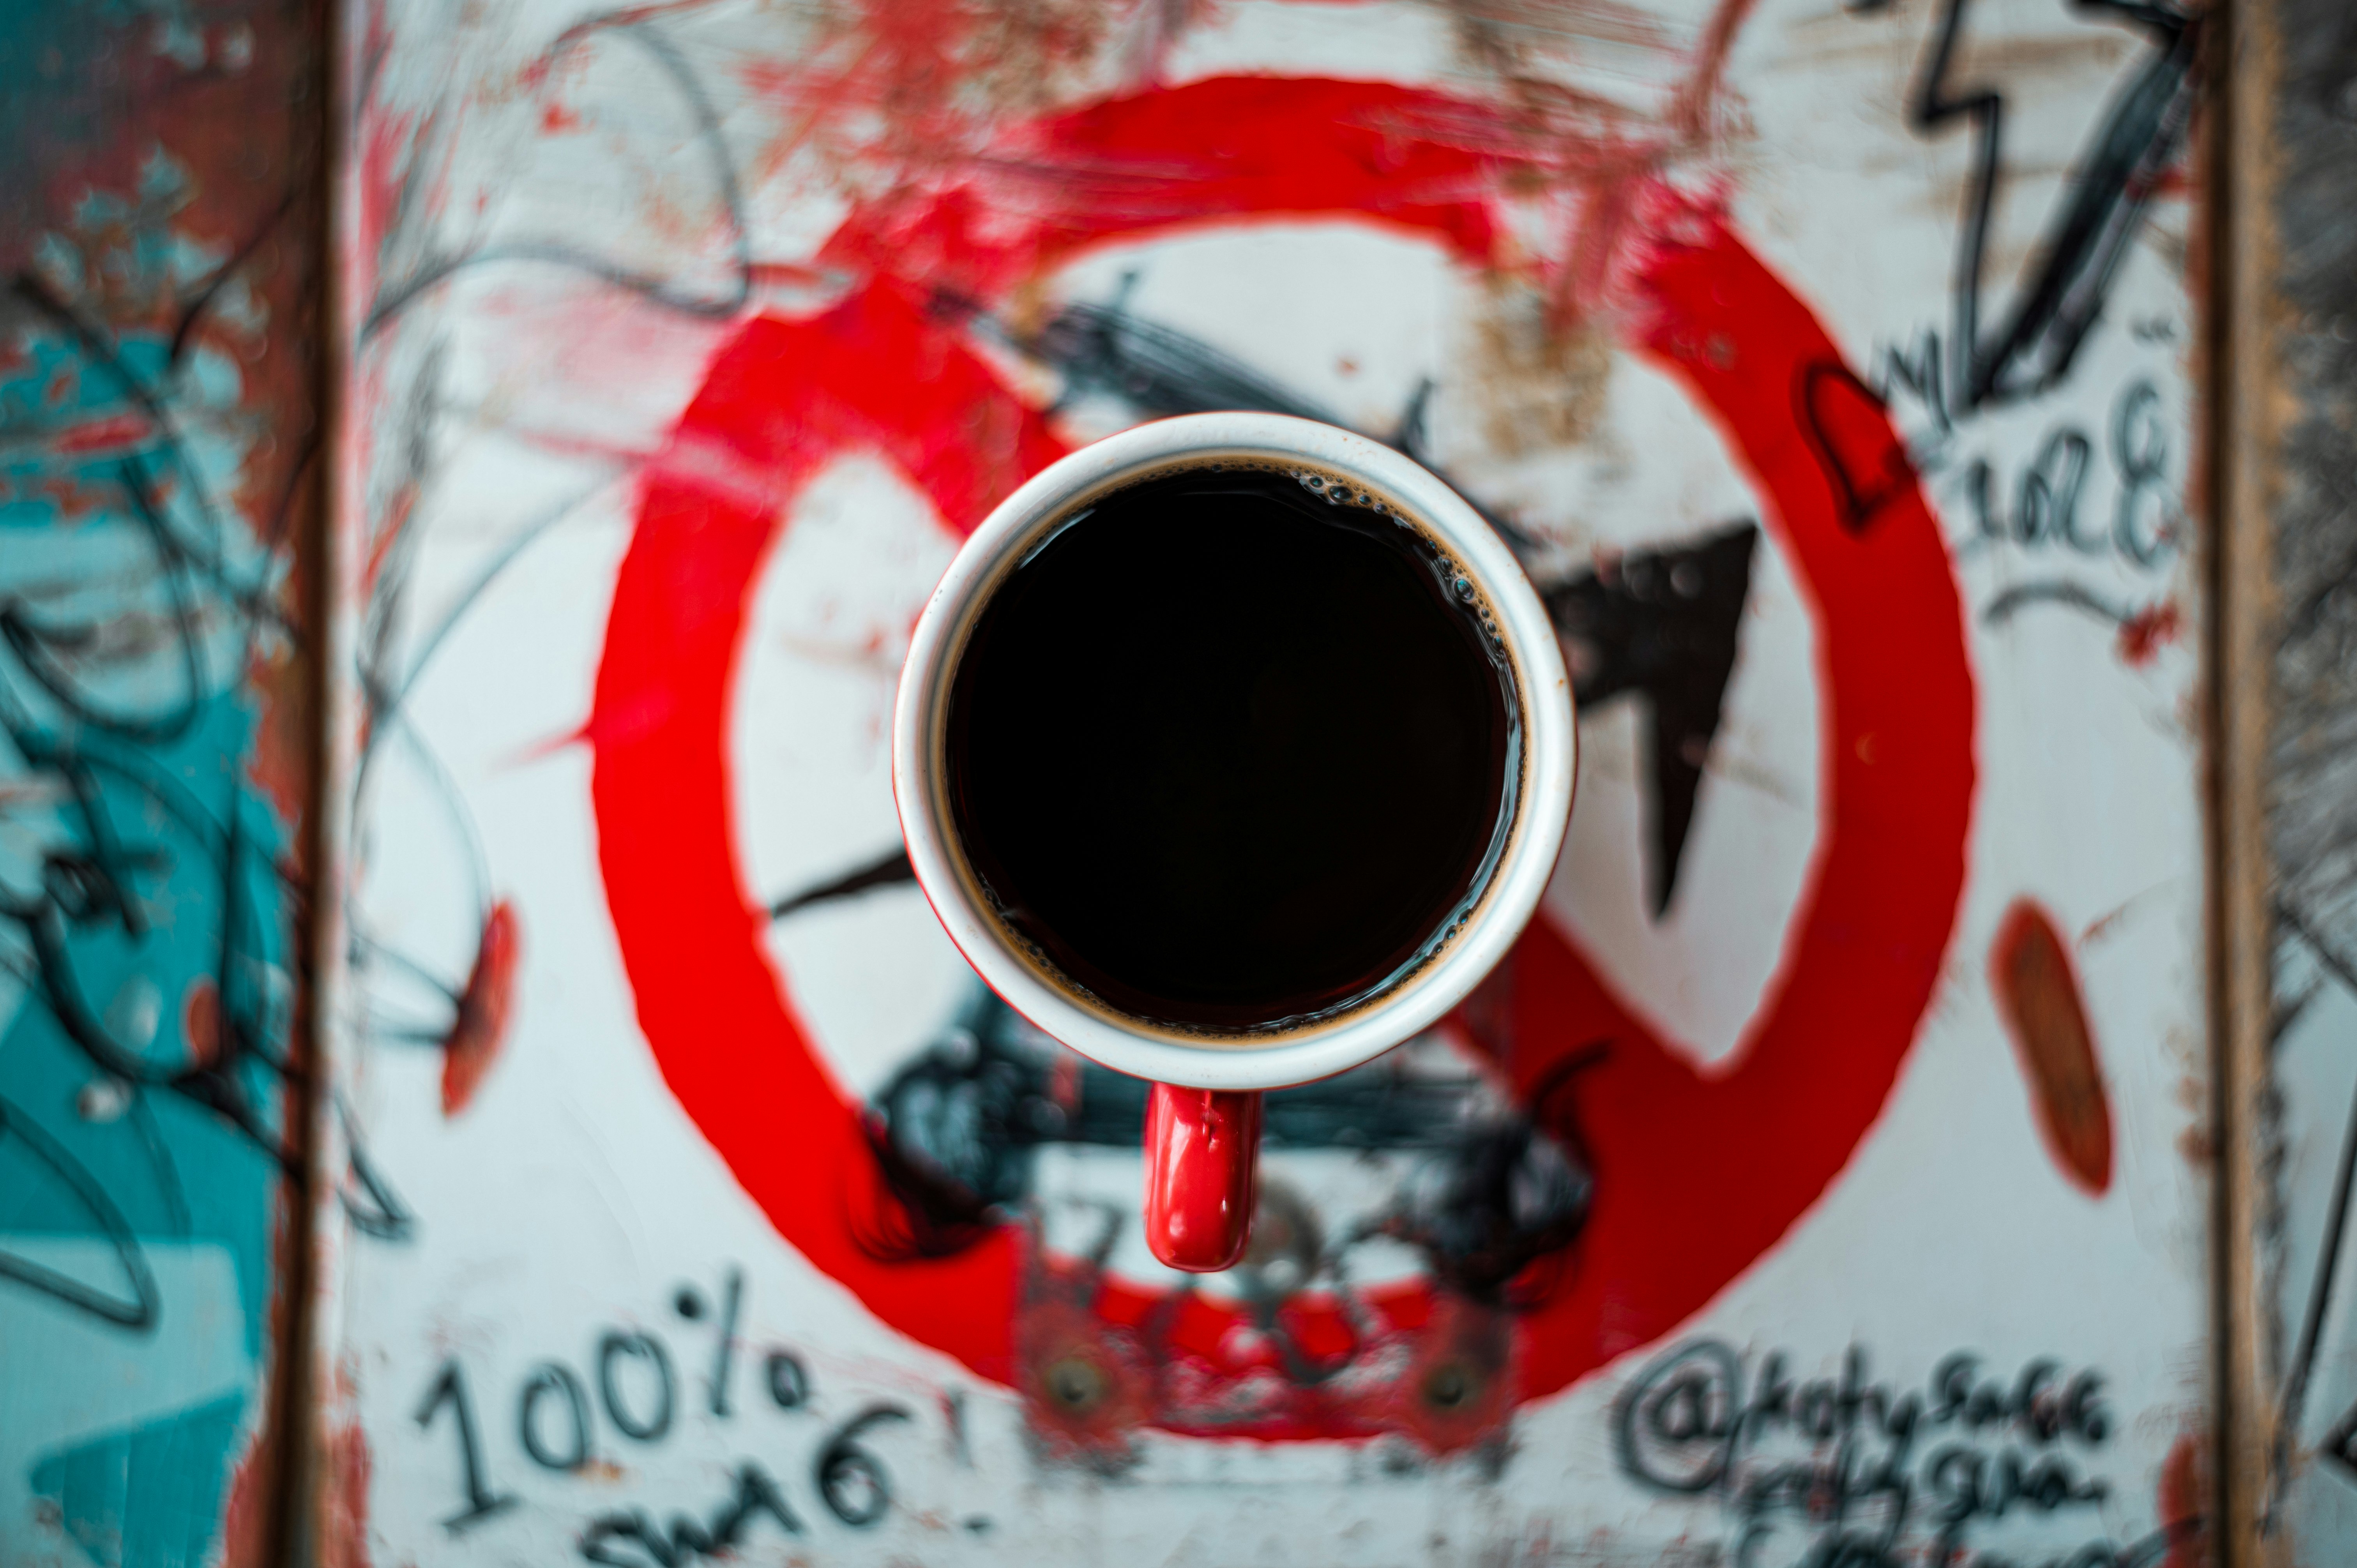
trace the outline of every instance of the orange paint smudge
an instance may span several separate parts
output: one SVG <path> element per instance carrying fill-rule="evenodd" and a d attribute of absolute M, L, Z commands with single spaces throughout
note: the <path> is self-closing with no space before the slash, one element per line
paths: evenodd
<path fill-rule="evenodd" d="M 217 986 L 210 977 L 198 976 L 184 990 L 181 1002 L 181 1032 L 192 1067 L 208 1068 L 220 1060 L 221 1050 L 221 1004 Z"/>
<path fill-rule="evenodd" d="M 476 958 L 458 1003 L 457 1015 L 443 1042 L 444 1058 L 441 1089 L 442 1112 L 447 1118 L 454 1116 L 470 1101 L 501 1047 L 511 1015 L 514 977 L 520 952 L 520 928 L 511 904 L 502 900 L 495 902 L 483 925 Z"/>
<path fill-rule="evenodd" d="M 2014 901 L 2001 925 L 1990 958 L 1991 985 L 2032 1093 L 2040 1130 L 2059 1167 L 2092 1196 L 2108 1189 L 2114 1163 L 2111 1115 L 2080 987 L 2063 943 L 2050 918 L 2029 898 Z"/>

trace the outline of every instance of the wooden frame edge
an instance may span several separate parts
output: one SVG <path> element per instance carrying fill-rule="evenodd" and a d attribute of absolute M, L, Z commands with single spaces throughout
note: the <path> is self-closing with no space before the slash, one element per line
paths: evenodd
<path fill-rule="evenodd" d="M 2223 48 L 2214 50 L 2204 160 L 2210 279 L 2207 526 L 2208 674 L 2204 694 L 2209 806 L 2214 1202 L 2215 1445 L 2211 1498 L 2211 1559 L 2224 1565 L 2287 1564 L 2287 1543 L 2274 1528 L 2283 1479 L 2276 1426 L 2276 1348 L 2268 1314 L 2266 1239 L 2271 1230 L 2268 1024 L 2272 1007 L 2269 900 L 2272 873 L 2266 835 L 2265 779 L 2272 712 L 2273 537 L 2270 489 L 2278 435 L 2269 396 L 2275 364 L 2272 106 L 2280 75 L 2280 42 L 2271 8 L 2261 0 L 2220 5 Z"/>

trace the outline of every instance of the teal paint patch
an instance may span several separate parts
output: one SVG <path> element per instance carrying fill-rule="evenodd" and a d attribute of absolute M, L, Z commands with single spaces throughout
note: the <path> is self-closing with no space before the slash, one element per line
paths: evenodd
<path fill-rule="evenodd" d="M 221 1531 L 220 1498 L 226 1487 L 247 1401 L 242 1393 L 210 1401 L 158 1420 L 108 1434 L 34 1462 L 29 1478 L 34 1495 L 53 1504 L 68 1536 L 101 1568 L 203 1568 Z"/>
<path fill-rule="evenodd" d="M 172 128 L 180 91 L 250 81 L 250 97 L 285 91 L 285 76 L 244 76 L 263 37 L 299 27 L 296 12 L 190 11 L 180 0 L 0 0 L 0 145 L 16 155 L 0 177 L 0 1563 L 53 1561 L 61 1534 L 94 1563 L 197 1567 L 219 1553 L 231 1472 L 271 1389 L 271 1311 L 291 1170 L 293 957 L 302 897 L 288 860 L 295 835 L 255 777 L 264 703 L 251 672 L 285 667 L 298 636 L 281 602 L 289 559 L 278 538 L 299 424 L 269 397 L 275 347 L 301 327 L 255 284 L 287 264 L 230 236 L 266 235 L 278 220 L 237 206 L 285 157 L 259 137 L 227 159 Z"/>

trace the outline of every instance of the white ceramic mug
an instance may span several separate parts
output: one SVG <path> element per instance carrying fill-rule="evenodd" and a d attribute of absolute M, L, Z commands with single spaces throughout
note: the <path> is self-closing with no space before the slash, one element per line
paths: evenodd
<path fill-rule="evenodd" d="M 1048 1035 L 1104 1066 L 1155 1081 L 1147 1112 L 1146 1221 L 1148 1242 L 1165 1263 L 1197 1273 L 1226 1268 L 1242 1256 L 1254 1202 L 1262 1091 L 1309 1081 L 1361 1065 L 1429 1026 L 1464 998 L 1510 950 L 1542 896 L 1560 847 L 1574 792 L 1576 735 L 1570 684 L 1548 614 L 1505 543 L 1450 487 L 1398 452 L 1346 430 L 1292 417 L 1250 412 L 1185 415 L 1139 426 L 1071 454 L 1030 479 L 986 517 L 956 555 L 915 627 L 894 714 L 892 772 L 898 809 L 915 875 L 949 935 L 987 985 Z M 1436 929 L 1425 959 L 1385 988 L 1336 1014 L 1285 1027 L 1225 1036 L 1178 1028 L 1123 1013 L 1062 977 L 1002 918 L 963 852 L 943 790 L 946 721 L 953 674 L 982 608 L 1020 562 L 1061 521 L 1122 485 L 1178 464 L 1231 459 L 1296 464 L 1381 499 L 1398 521 L 1422 532 L 1461 576 L 1459 593 L 1491 608 L 1512 674 L 1519 739 L 1515 787 L 1502 844 L 1460 923 Z"/>

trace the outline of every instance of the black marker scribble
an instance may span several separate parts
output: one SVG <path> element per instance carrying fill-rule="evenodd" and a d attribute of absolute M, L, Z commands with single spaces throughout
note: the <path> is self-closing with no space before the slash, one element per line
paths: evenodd
<path fill-rule="evenodd" d="M 1854 1344 L 1844 1353 L 1838 1376 L 1795 1377 L 1795 1357 L 1780 1349 L 1757 1358 L 1717 1339 L 1697 1337 L 1665 1349 L 1626 1383 L 1612 1405 L 1612 1437 L 1620 1473 L 1646 1491 L 1674 1498 L 1713 1497 L 1727 1517 L 1737 1559 L 1867 1565 L 1999 1561 L 1974 1538 L 2013 1519 L 2084 1518 L 2090 1535 L 2066 1560 L 2091 1568 L 2148 1563 L 2190 1527 L 2180 1520 L 2125 1548 L 2098 1534 L 2115 1487 L 2097 1468 L 2116 1430 L 2103 1371 L 2035 1357 L 2007 1376 L 1969 1349 L 1943 1356 L 1920 1385 L 1868 1377 L 1867 1351 Z"/>
<path fill-rule="evenodd" d="M 704 86 L 663 32 L 640 12 L 620 11 L 584 20 L 566 29 L 542 59 L 552 67 L 589 38 L 608 32 L 642 48 L 688 106 L 728 224 L 732 285 L 719 296 L 682 288 L 664 277 L 629 267 L 575 245 L 554 241 L 511 241 L 461 253 L 431 255 L 397 281 L 383 285 L 371 304 L 358 336 L 365 344 L 428 292 L 463 271 L 502 263 L 539 263 L 577 272 L 673 311 L 699 318 L 726 319 L 737 315 L 751 298 L 753 271 L 744 199 L 737 166 L 722 135 L 718 113 Z"/>
<path fill-rule="evenodd" d="M 1982 610 L 1981 618 L 1985 625 L 2003 625 L 2029 605 L 2057 604 L 2078 609 L 2095 618 L 2115 626 L 2126 625 L 2132 618 L 2131 611 L 2075 583 L 2061 579 L 2016 585 L 2002 591 Z"/>
<path fill-rule="evenodd" d="M 1795 373 L 1793 390 L 1795 421 L 1836 496 L 1838 521 L 1850 533 L 1863 533 L 1888 504 L 1909 492 L 1917 479 L 1902 443 L 1882 436 L 1883 398 L 1838 359 L 1820 359 L 1804 363 Z M 1845 449 L 1857 434 L 1868 434 L 1879 449 L 1873 471 L 1861 471 L 1857 454 Z M 1861 413 L 1876 421 L 1862 433 L 1857 427 Z M 1851 401 L 1849 419 L 1840 417 L 1842 401 Z"/>
<path fill-rule="evenodd" d="M 131 1292 L 127 1299 L 4 1250 L 0 1250 L 0 1274 L 100 1318 L 134 1330 L 151 1333 L 156 1326 L 161 1300 L 144 1252 L 124 1217 L 90 1172 L 19 1108 L 0 1098 L 0 1146 L 15 1140 L 71 1195 L 77 1206 L 113 1250 Z"/>
<path fill-rule="evenodd" d="M 715 1509 L 707 1526 L 683 1514 L 673 1514 L 668 1529 L 658 1523 L 650 1510 L 640 1509 L 606 1514 L 593 1520 L 580 1541 L 581 1554 L 587 1562 L 619 1568 L 643 1568 L 648 1561 L 661 1568 L 681 1568 L 695 1558 L 731 1558 L 756 1521 L 764 1516 L 788 1533 L 801 1536 L 804 1528 L 773 1478 L 757 1463 L 747 1461 L 737 1468 L 733 1494 Z M 613 1542 L 633 1541 L 644 1554 L 643 1559 L 613 1554 Z"/>
<path fill-rule="evenodd" d="M 468 907 L 477 964 L 491 938 L 495 904 L 486 853 L 461 787 L 411 710 L 418 685 L 481 599 L 526 553 L 637 465 L 618 454 L 585 486 L 518 525 L 422 627 L 411 627 L 415 574 L 425 545 L 425 500 L 444 470 L 436 456 L 447 407 L 447 346 L 415 322 L 414 352 L 403 365 L 404 389 L 386 397 L 387 500 L 370 521 L 378 532 L 363 542 L 371 562 L 353 662 L 361 705 L 360 751 L 347 789 L 355 836 L 364 840 L 388 789 L 429 804 L 442 842 L 419 834 L 414 852 L 442 856 Z M 729 282 L 716 292 L 630 267 L 589 248 L 553 239 L 508 240 L 452 252 L 425 237 L 434 158 L 424 140 L 412 148 L 376 257 L 416 257 L 380 284 L 358 332 L 362 346 L 374 345 L 447 281 L 465 271 L 508 263 L 549 265 L 584 274 L 668 310 L 715 322 L 737 316 L 752 298 L 754 271 L 740 169 L 726 141 L 713 96 L 665 29 L 643 10 L 615 10 L 569 26 L 537 59 L 544 74 L 597 39 L 609 35 L 644 54 L 694 123 L 693 139 L 726 224 Z M 357 881 L 344 910 L 363 1040 L 449 1050 L 463 1032 L 468 981 L 448 961 L 414 953 L 380 931 Z M 341 1188 L 348 1214 L 363 1232 L 390 1240 L 408 1236 L 416 1220 L 358 1146 Z M 362 61 L 357 91 L 364 104 L 379 88 L 374 58 Z M 418 135 L 429 141 L 443 122 L 427 115 Z"/>

